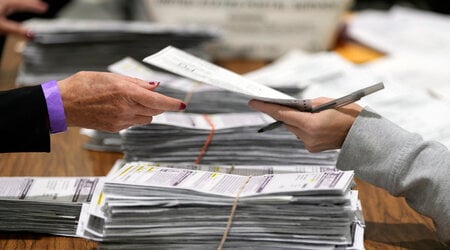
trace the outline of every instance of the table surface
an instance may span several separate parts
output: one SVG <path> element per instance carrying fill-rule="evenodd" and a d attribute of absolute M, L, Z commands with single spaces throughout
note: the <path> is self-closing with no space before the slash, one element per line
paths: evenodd
<path fill-rule="evenodd" d="M 432 221 L 409 208 L 404 199 L 391 196 L 385 191 L 361 180 L 356 179 L 357 185 L 355 189 L 359 190 L 359 197 L 362 203 L 364 217 L 366 224 L 364 240 L 366 249 L 443 249 L 437 238 Z M 115 162 L 124 156 L 120 153 L 99 152 L 86 150 L 81 146 L 89 139 L 79 134 L 79 128 L 69 128 L 67 132 L 53 135 L 51 137 L 51 153 L 12 153 L 0 154 L 0 176 L 105 176 Z M 0 249 L 96 249 L 96 243 L 85 239 L 28 233 L 16 233 L 2 232 L 0 236 Z M 5 51 L 1 62 L 0 73 L 0 90 L 15 88 L 14 82 L 20 58 L 19 53 L 15 50 L 18 44 L 16 39 L 10 37 L 7 41 Z M 238 73 L 244 73 L 263 66 L 263 62 L 241 60 L 218 62 L 222 66 Z M 366 59 L 367 55 L 360 54 L 363 49 L 352 44 L 339 47 L 338 53 L 345 56 L 355 56 L 355 62 Z M 374 57 L 372 52 L 368 57 Z"/>

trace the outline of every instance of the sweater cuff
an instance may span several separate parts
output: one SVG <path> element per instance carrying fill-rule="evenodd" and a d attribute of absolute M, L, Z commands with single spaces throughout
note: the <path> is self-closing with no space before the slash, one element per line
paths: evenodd
<path fill-rule="evenodd" d="M 63 103 L 56 80 L 52 80 L 41 84 L 41 86 L 45 96 L 48 113 L 51 133 L 63 132 L 67 130 L 66 120 L 65 116 Z"/>

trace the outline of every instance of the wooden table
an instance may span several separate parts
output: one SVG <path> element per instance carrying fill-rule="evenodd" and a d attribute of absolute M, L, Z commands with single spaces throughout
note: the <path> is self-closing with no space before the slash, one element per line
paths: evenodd
<path fill-rule="evenodd" d="M 393 197 L 383 190 L 357 179 L 357 188 L 360 192 L 359 196 L 362 203 L 364 216 L 366 222 L 365 237 L 365 249 L 444 249 L 437 239 L 434 227 L 431 220 L 420 215 L 407 206 L 403 198 L 397 198 Z M 66 132 L 51 136 L 51 153 L 14 153 L 0 154 L 0 176 L 105 176 L 116 160 L 124 156 L 120 153 L 112 153 L 89 151 L 82 148 L 83 143 L 87 141 L 85 137 L 79 134 L 79 128 L 71 128 Z M 11 233 L 5 232 L 0 234 L 0 249 L 93 249 L 97 247 L 95 242 L 77 238 L 25 233 Z M 13 49 L 17 41 L 9 38 L 6 46 L 10 49 L 3 55 L 0 76 L 0 90 L 14 88 L 14 81 L 20 56 Z M 239 73 L 243 73 L 261 67 L 265 63 L 250 61 L 226 61 L 219 64 Z M 338 53 L 346 53 L 347 47 L 342 47 Z M 354 49 L 353 44 L 350 49 Z"/>

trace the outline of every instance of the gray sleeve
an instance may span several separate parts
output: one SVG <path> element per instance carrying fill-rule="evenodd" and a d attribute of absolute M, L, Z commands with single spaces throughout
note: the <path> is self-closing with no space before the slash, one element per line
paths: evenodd
<path fill-rule="evenodd" d="M 344 170 L 353 169 L 359 178 L 384 189 L 395 196 L 403 196 L 411 207 L 422 214 L 432 218 L 439 236 L 445 242 L 450 243 L 450 151 L 443 145 L 434 141 L 424 141 L 421 136 L 407 131 L 368 109 L 364 109 L 357 118 L 349 132 L 340 152 L 337 164 L 338 168 Z"/>

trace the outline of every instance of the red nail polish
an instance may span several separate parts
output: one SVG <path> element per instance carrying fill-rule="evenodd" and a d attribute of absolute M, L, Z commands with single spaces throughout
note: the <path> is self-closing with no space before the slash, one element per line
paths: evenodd
<path fill-rule="evenodd" d="M 187 106 L 186 105 L 184 102 L 181 102 L 180 105 L 179 110 L 185 110 Z"/>
<path fill-rule="evenodd" d="M 28 30 L 26 34 L 26 37 L 31 40 L 33 40 L 35 38 L 35 34 L 30 30 Z"/>
<path fill-rule="evenodd" d="M 160 82 L 156 81 L 151 81 L 147 83 L 151 84 L 149 85 L 155 86 L 159 86 Z"/>

